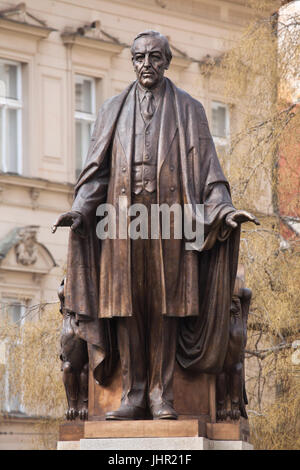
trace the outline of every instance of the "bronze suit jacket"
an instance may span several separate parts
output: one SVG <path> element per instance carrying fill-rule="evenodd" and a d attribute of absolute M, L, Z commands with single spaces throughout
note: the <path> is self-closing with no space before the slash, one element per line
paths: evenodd
<path fill-rule="evenodd" d="M 180 329 L 179 352 L 178 360 L 185 367 L 200 364 L 200 368 L 211 370 L 222 363 L 228 340 L 230 304 L 237 266 L 239 230 L 232 230 L 224 226 L 224 217 L 234 209 L 231 200 L 229 186 L 220 166 L 209 130 L 205 113 L 202 105 L 185 92 L 179 89 L 166 78 L 166 91 L 163 99 L 161 123 L 158 146 L 157 183 L 157 202 L 171 205 L 175 203 L 204 204 L 204 218 L 205 242 L 199 251 L 188 251 L 183 248 L 184 240 L 160 240 L 160 262 L 162 277 L 162 314 L 186 318 Z M 82 320 L 82 337 L 99 348 L 100 356 L 111 341 L 111 326 L 104 335 L 102 326 L 90 326 L 99 319 L 132 315 L 130 239 L 98 241 L 95 231 L 96 220 L 95 211 L 100 202 L 112 203 L 118 209 L 119 196 L 127 196 L 129 205 L 131 200 L 131 171 L 134 137 L 135 99 L 136 81 L 120 94 L 106 101 L 100 109 L 94 130 L 85 166 L 75 188 L 75 198 L 72 210 L 81 212 L 84 217 L 84 238 L 70 231 L 70 235 L 65 298 L 65 306 Z"/>

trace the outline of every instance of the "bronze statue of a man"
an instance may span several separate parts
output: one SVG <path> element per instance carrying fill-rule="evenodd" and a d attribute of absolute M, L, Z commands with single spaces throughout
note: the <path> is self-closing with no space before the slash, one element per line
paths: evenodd
<path fill-rule="evenodd" d="M 96 380 L 103 384 L 115 368 L 118 353 L 121 361 L 123 384 L 121 407 L 106 414 L 106 419 L 143 419 L 151 413 L 153 419 L 177 419 L 177 414 L 173 407 L 172 383 L 175 358 L 182 367 L 204 372 L 219 373 L 223 367 L 229 336 L 230 307 L 237 267 L 240 223 L 248 221 L 258 222 L 252 214 L 234 209 L 231 200 L 229 186 L 220 166 L 202 105 L 163 76 L 173 58 L 167 38 L 156 31 L 145 31 L 135 38 L 132 47 L 132 61 L 138 79 L 120 94 L 106 101 L 100 109 L 95 125 L 85 166 L 76 184 L 74 201 L 71 211 L 60 216 L 54 225 L 53 232 L 59 226 L 71 226 L 65 292 L 65 308 L 76 315 L 79 335 L 88 342 L 89 360 Z M 161 237 L 161 226 L 157 237 L 131 239 L 127 237 L 98 238 L 96 232 L 97 219 L 96 210 L 101 203 L 110 203 L 118 210 L 121 196 L 126 197 L 129 204 L 142 204 L 150 211 L 152 204 L 203 206 L 204 243 L 196 250 L 186 250 L 184 237 Z M 198 216 L 195 210 L 191 216 L 196 220 Z"/>

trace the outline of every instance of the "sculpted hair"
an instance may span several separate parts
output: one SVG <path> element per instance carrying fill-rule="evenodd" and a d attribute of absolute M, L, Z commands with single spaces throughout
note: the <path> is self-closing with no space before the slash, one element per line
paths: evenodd
<path fill-rule="evenodd" d="M 164 45 L 164 52 L 167 60 L 170 65 L 170 63 L 172 58 L 172 54 L 167 37 L 163 35 L 157 31 L 151 30 L 146 30 L 146 31 L 139 33 L 134 39 L 131 48 L 131 53 L 133 57 L 134 55 L 134 45 L 136 40 L 141 37 L 156 37 L 162 40 L 162 41 Z"/>

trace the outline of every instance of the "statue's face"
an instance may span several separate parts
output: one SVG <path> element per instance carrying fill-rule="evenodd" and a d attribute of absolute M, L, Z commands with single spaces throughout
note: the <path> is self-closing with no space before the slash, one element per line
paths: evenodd
<path fill-rule="evenodd" d="M 134 50 L 132 59 L 134 68 L 139 82 L 143 87 L 151 89 L 156 87 L 162 80 L 166 69 L 168 68 L 169 64 L 165 56 L 164 45 L 163 40 L 158 37 L 145 36 L 137 39 L 134 44 Z"/>

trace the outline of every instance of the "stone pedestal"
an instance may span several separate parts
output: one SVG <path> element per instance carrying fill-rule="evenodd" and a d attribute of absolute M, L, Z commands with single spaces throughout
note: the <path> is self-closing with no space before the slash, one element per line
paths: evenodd
<path fill-rule="evenodd" d="M 58 450 L 171 450 L 224 450 L 228 449 L 249 450 L 253 448 L 249 443 L 249 434 L 245 421 L 218 423 L 208 423 L 204 426 L 203 422 L 198 419 L 180 419 L 176 420 L 146 420 L 124 421 L 87 421 L 83 423 L 67 423 L 60 428 L 60 440 L 58 444 Z M 72 426 L 74 431 L 72 435 Z"/>
<path fill-rule="evenodd" d="M 154 420 L 150 419 L 130 421 L 105 421 L 105 412 L 119 408 L 122 390 L 120 368 L 115 373 L 107 387 L 97 385 L 90 372 L 89 389 L 89 421 L 82 423 L 78 419 L 74 422 L 67 422 L 60 426 L 60 434 L 58 449 L 103 450 L 188 450 L 239 449 L 252 448 L 249 443 L 249 428 L 248 421 L 242 418 L 237 421 L 216 422 L 215 376 L 207 374 L 197 374 L 186 371 L 176 366 L 174 377 L 174 406 L 179 415 L 179 420 Z"/>
<path fill-rule="evenodd" d="M 253 446 L 247 442 L 241 441 L 222 441 L 212 440 L 201 437 L 178 437 L 176 438 L 137 438 L 87 439 L 82 439 L 79 441 L 59 441 L 58 443 L 57 450 L 88 450 L 117 451 L 130 450 L 138 452 L 143 450 L 158 451 L 167 451 L 165 450 L 174 451 L 213 450 L 253 450 Z"/>
<path fill-rule="evenodd" d="M 152 438 L 195 437 L 203 436 L 201 422 L 199 428 L 199 421 L 195 419 L 189 420 L 139 420 L 133 421 L 95 422 L 91 421 L 84 424 L 84 437 L 92 439 L 99 438 Z"/>
<path fill-rule="evenodd" d="M 202 437 L 178 437 L 176 438 L 166 437 L 154 438 L 142 438 L 136 439 L 132 438 L 114 439 L 84 439 L 80 441 L 80 450 L 131 450 L 135 451 L 146 450 L 183 450 L 209 450 L 209 440 Z"/>
<path fill-rule="evenodd" d="M 242 418 L 236 422 L 230 421 L 215 423 L 208 422 L 204 423 L 198 419 L 160 420 L 111 421 L 87 421 L 83 423 L 78 421 L 72 422 L 68 422 L 60 426 L 59 441 L 78 441 L 85 438 L 113 438 L 176 437 L 206 437 L 212 440 L 217 440 L 242 441 L 249 442 L 249 428 L 247 420 Z"/>

